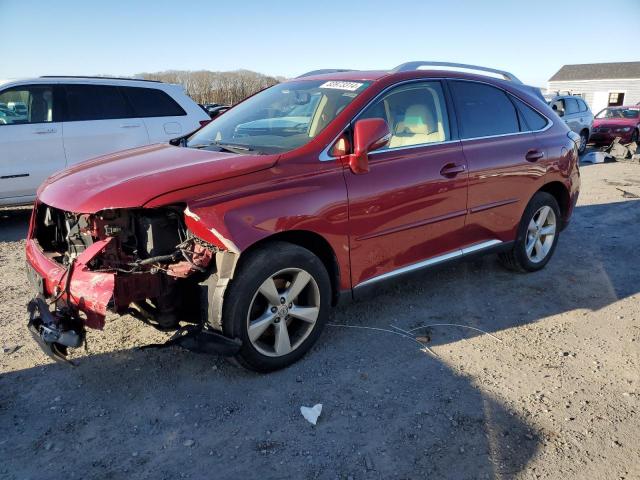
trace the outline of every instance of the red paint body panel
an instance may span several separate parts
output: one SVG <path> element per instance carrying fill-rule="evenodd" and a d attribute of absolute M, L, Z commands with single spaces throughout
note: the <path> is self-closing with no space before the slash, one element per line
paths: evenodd
<path fill-rule="evenodd" d="M 368 175 L 355 175 L 349 171 L 345 172 L 349 198 L 351 245 L 352 278 L 354 286 L 378 275 L 460 247 L 463 240 L 462 232 L 467 205 L 467 175 L 463 174 L 451 179 L 442 176 L 439 171 L 449 163 L 465 164 L 460 141 L 446 144 L 427 146 L 408 150 L 382 151 L 371 155 Z"/>
<path fill-rule="evenodd" d="M 65 211 L 80 213 L 93 213 L 106 209 L 139 207 L 160 195 L 195 185 L 207 184 L 271 167 L 277 161 L 277 156 L 254 156 L 204 151 L 177 147 L 163 144 L 156 144 L 106 155 L 77 165 L 56 174 L 48 179 L 40 188 L 38 194 L 39 201 Z"/>
<path fill-rule="evenodd" d="M 640 118 L 596 118 L 593 123 L 592 132 L 589 140 L 593 143 L 600 144 L 611 143 L 617 137 L 621 138 L 622 143 L 628 143 L 632 141 L 634 130 L 640 130 Z M 619 109 L 628 109 L 639 110 L 638 106 L 633 106 L 627 107 L 623 106 L 614 108 Z M 631 129 L 627 132 L 615 131 L 626 127 Z"/>
<path fill-rule="evenodd" d="M 115 274 L 89 271 L 87 263 L 104 249 L 108 241 L 101 241 L 94 244 L 79 256 L 74 267 L 69 288 L 70 296 L 62 295 L 62 299 L 67 301 L 86 314 L 87 318 L 86 323 L 88 327 L 103 329 L 106 312 L 113 295 L 115 278 Z M 64 290 L 66 279 L 66 269 L 59 264 L 45 256 L 36 240 L 29 238 L 26 245 L 26 258 L 28 263 L 43 279 L 44 294 L 48 296 L 54 296 L 56 292 Z"/>
<path fill-rule="evenodd" d="M 338 265 L 340 289 L 346 291 L 370 278 L 459 248 L 492 239 L 513 240 L 524 208 L 535 192 L 549 183 L 558 182 L 565 187 L 570 201 L 562 209 L 567 222 L 579 192 L 579 174 L 567 126 L 559 122 L 540 134 L 518 134 L 488 139 L 455 141 L 407 149 L 375 152 L 369 157 L 369 172 L 358 176 L 339 160 L 319 161 L 320 154 L 348 127 L 354 116 L 385 88 L 404 81 L 439 78 L 470 79 L 489 83 L 515 94 L 551 118 L 557 118 L 543 101 L 513 83 L 465 73 L 434 71 L 417 71 L 392 74 L 385 72 L 348 72 L 315 76 L 307 79 L 370 80 L 373 84 L 347 106 L 317 137 L 301 148 L 279 155 L 237 155 L 158 145 L 118 153 L 80 164 L 49 179 L 40 189 L 38 201 L 57 208 L 78 213 L 92 213 L 109 208 L 157 207 L 184 203 L 188 208 L 185 220 L 193 232 L 221 248 L 242 252 L 273 235 L 289 232 L 307 232 L 325 240 L 333 251 Z M 101 315 L 108 302 L 108 284 L 114 277 L 99 277 L 103 287 L 88 290 L 92 274 L 79 268 L 72 277 L 72 297 L 84 300 L 86 311 Z M 63 269 L 43 255 L 33 238 L 33 223 L 27 244 L 27 260 L 43 276 L 49 295 L 60 281 Z M 451 177 L 440 174 L 447 164 L 464 165 L 468 170 Z M 532 163 L 524 158 L 531 148 L 544 151 L 544 158 Z"/>

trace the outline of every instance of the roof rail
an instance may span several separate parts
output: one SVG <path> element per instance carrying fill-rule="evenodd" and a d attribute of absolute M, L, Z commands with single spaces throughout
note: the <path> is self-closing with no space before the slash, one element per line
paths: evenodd
<path fill-rule="evenodd" d="M 150 80 L 138 78 L 116 77 L 94 76 L 84 76 L 62 75 L 45 75 L 38 78 L 62 78 L 85 79 L 112 80 L 118 80 L 139 81 L 144 82 L 163 83 L 162 81 L 156 80 Z"/>
<path fill-rule="evenodd" d="M 448 67 L 492 73 L 500 76 L 506 80 L 519 84 L 523 84 L 516 76 L 508 72 L 500 70 L 484 67 L 472 65 L 447 62 L 429 61 L 412 61 L 399 65 L 390 71 L 394 73 L 412 71 L 416 70 L 423 66 L 428 67 Z"/>
<path fill-rule="evenodd" d="M 295 78 L 301 78 L 316 75 L 326 74 L 331 73 L 335 73 L 344 72 L 355 71 L 352 69 L 319 69 L 321 70 L 316 70 L 307 72 Z"/>

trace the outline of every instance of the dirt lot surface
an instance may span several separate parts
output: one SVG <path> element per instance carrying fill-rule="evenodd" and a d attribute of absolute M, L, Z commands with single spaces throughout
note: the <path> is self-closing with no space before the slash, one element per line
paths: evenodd
<path fill-rule="evenodd" d="M 73 354 L 80 364 L 76 369 L 53 363 L 34 345 L 25 328 L 25 307 L 31 292 L 25 276 L 23 250 L 29 210 L 0 210 L 0 347 L 0 467 L 1 479 L 171 479 L 182 478 L 411 479 L 543 478 L 640 479 L 640 261 L 640 205 L 632 192 L 640 192 L 640 166 L 616 163 L 582 167 L 582 195 L 571 225 L 562 235 L 554 258 L 543 272 L 526 275 L 508 273 L 491 256 L 426 274 L 368 302 L 343 306 L 332 314 L 332 323 L 382 328 L 457 323 L 481 329 L 497 337 L 458 327 L 436 326 L 429 329 L 434 357 L 410 340 L 386 332 L 328 326 L 318 345 L 304 360 L 286 370 L 269 375 L 250 374 L 218 358 L 172 349 L 139 351 L 136 347 L 167 337 L 127 316 L 109 323 L 104 332 L 89 332 L 88 349 Z M 323 410 L 316 427 L 303 420 L 299 408 L 322 402 Z"/>

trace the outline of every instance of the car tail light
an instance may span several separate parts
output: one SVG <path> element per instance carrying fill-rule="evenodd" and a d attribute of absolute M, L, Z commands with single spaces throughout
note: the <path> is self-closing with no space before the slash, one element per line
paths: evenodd
<path fill-rule="evenodd" d="M 205 120 L 199 121 L 200 125 L 200 129 L 201 128 L 207 125 L 211 122 L 211 119 L 207 120 Z"/>

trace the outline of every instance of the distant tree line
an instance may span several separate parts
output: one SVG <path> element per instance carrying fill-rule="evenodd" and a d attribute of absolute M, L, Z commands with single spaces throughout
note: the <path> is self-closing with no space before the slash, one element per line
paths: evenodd
<path fill-rule="evenodd" d="M 155 73 L 141 73 L 135 77 L 151 80 L 158 80 L 163 82 L 183 85 L 188 95 L 198 103 L 216 103 L 228 105 L 233 105 L 258 91 L 278 83 L 285 79 L 281 77 L 273 77 L 247 70 L 242 70 L 226 72 L 216 72 L 204 70 L 198 71 L 184 71 L 173 70 Z"/>

